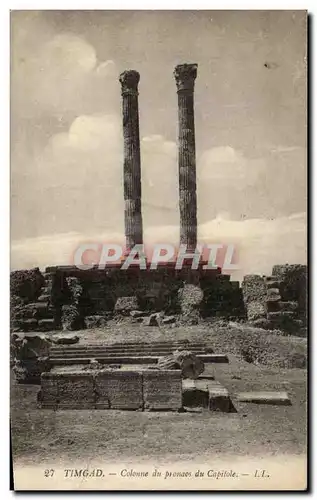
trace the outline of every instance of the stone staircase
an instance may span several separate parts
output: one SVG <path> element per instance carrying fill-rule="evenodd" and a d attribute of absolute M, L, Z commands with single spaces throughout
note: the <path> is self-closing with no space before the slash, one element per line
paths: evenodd
<path fill-rule="evenodd" d="M 92 359 L 96 360 L 103 364 L 156 364 L 160 357 L 170 355 L 176 350 L 185 350 L 190 351 L 205 362 L 210 362 L 214 363 L 219 362 L 227 363 L 228 359 L 226 355 L 213 353 L 213 349 L 208 345 L 204 343 L 200 343 L 175 341 L 175 342 L 130 343 L 118 343 L 110 345 L 98 343 L 86 345 L 54 346 L 50 348 L 49 359 L 51 366 L 59 366 L 83 364 L 89 364 Z"/>

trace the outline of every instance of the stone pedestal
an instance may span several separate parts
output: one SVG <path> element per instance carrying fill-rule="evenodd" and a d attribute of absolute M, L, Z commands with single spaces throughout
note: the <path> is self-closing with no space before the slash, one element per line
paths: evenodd
<path fill-rule="evenodd" d="M 122 88 L 123 135 L 124 139 L 124 170 L 123 174 L 124 182 L 125 220 L 126 254 L 137 244 L 143 244 L 143 236 L 141 208 L 141 176 L 140 153 L 139 126 L 138 103 L 138 85 L 140 77 L 139 73 L 133 69 L 122 73 L 119 78 Z"/>

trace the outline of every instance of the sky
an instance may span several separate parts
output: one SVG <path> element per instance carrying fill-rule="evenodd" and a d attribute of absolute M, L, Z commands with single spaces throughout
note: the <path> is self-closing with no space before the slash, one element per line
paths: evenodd
<path fill-rule="evenodd" d="M 126 69 L 135 69 L 140 72 L 139 100 L 142 183 L 142 209 L 145 243 L 161 242 L 177 244 L 179 235 L 177 141 L 177 97 L 173 69 L 179 63 L 198 63 L 198 73 L 195 85 L 195 112 L 199 241 L 235 245 L 239 248 L 239 277 L 249 273 L 269 274 L 273 265 L 281 263 L 306 263 L 306 211 L 307 207 L 306 148 L 306 12 L 300 11 L 12 11 L 11 20 L 11 269 L 71 263 L 73 250 L 83 241 L 124 242 L 123 165 L 123 142 L 119 74 Z"/>

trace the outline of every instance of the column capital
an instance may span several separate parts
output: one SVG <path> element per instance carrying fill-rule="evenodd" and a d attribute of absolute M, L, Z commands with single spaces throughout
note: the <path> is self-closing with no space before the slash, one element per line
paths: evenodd
<path fill-rule="evenodd" d="M 174 75 L 176 82 L 177 87 L 177 91 L 186 91 L 193 92 L 194 88 L 194 84 L 197 74 L 197 70 L 198 64 L 180 64 L 175 67 L 174 71 Z"/>
<path fill-rule="evenodd" d="M 138 95 L 138 85 L 140 78 L 140 74 L 135 70 L 127 70 L 123 72 L 119 75 L 119 80 L 121 84 L 122 95 L 128 94 L 137 95 Z"/>

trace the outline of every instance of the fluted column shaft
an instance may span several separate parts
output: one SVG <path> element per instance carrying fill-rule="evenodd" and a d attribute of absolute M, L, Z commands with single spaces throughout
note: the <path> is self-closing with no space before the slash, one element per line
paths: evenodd
<path fill-rule="evenodd" d="M 122 87 L 123 138 L 124 138 L 124 157 L 123 176 L 124 180 L 125 224 L 126 252 L 128 252 L 134 245 L 143 243 L 143 229 L 141 207 L 141 170 L 140 149 L 139 126 L 138 99 L 138 85 L 140 77 L 139 72 L 132 70 L 122 72 L 119 79 Z"/>
<path fill-rule="evenodd" d="M 197 209 L 196 186 L 196 165 L 195 142 L 194 105 L 194 84 L 197 73 L 197 64 L 184 64 L 176 67 L 174 71 L 174 75 L 176 80 L 178 97 L 178 111 L 179 127 L 178 142 L 179 182 L 179 199 L 180 221 L 180 244 L 186 244 L 188 251 L 194 251 L 197 243 Z"/>

